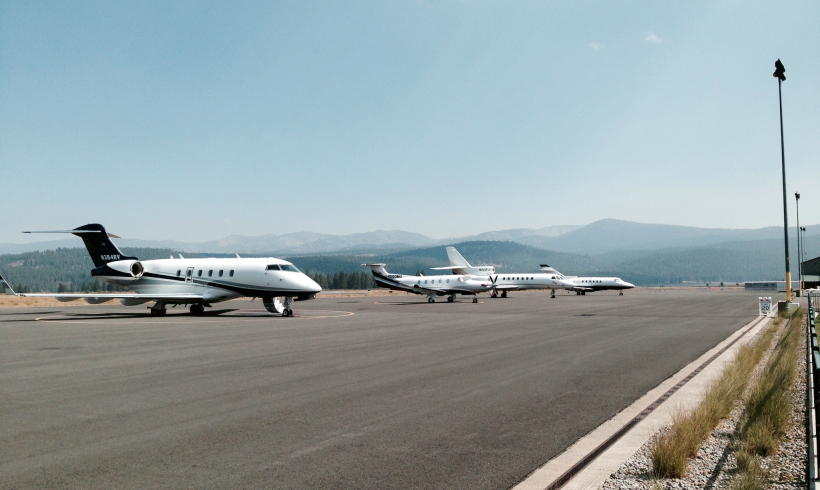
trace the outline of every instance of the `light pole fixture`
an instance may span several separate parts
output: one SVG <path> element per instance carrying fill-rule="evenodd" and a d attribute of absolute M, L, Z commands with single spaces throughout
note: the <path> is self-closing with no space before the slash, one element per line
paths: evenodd
<path fill-rule="evenodd" d="M 799 223 L 799 204 L 800 194 L 795 192 L 796 204 L 796 217 L 798 245 L 798 294 L 803 294 L 799 292 L 801 292 L 803 288 L 802 275 L 802 258 L 803 256 L 801 252 L 801 229 Z"/>
<path fill-rule="evenodd" d="M 783 130 L 782 97 L 781 86 L 782 82 L 786 80 L 785 74 L 785 68 L 779 58 L 775 63 L 776 70 L 772 75 L 778 79 L 778 87 L 780 114 L 781 155 L 782 163 L 783 208 L 784 214 L 784 230 L 785 252 L 786 284 L 787 303 L 792 301 L 792 293 L 790 265 L 788 237 L 787 193 L 786 186 L 785 158 Z"/>
<path fill-rule="evenodd" d="M 803 262 L 804 262 L 807 255 L 807 253 L 805 249 L 805 241 L 806 227 L 801 227 L 803 228 L 799 228 L 799 229 L 801 233 L 801 250 L 803 255 L 801 257 L 801 267 Z M 801 268 L 801 270 L 801 275 L 803 272 Z"/>

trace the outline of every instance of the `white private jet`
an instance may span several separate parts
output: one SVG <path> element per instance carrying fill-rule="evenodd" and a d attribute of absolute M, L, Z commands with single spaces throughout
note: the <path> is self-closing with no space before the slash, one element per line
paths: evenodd
<path fill-rule="evenodd" d="M 201 314 L 210 304 L 241 297 L 261 297 L 266 310 L 286 316 L 292 316 L 292 302 L 313 299 L 323 288 L 287 261 L 274 258 L 230 258 L 210 258 L 184 259 L 181 254 L 178 258 L 140 261 L 137 257 L 125 256 L 108 238 L 120 238 L 108 233 L 100 224 L 88 224 L 72 230 L 67 230 L 23 233 L 70 233 L 82 238 L 95 266 L 91 273 L 94 278 L 131 289 L 135 293 L 35 293 L 15 293 L 1 275 L 0 279 L 16 296 L 31 297 L 52 297 L 64 302 L 83 299 L 92 305 L 119 298 L 123 305 L 132 306 L 154 301 L 154 305 L 150 308 L 151 315 L 165 315 L 167 305 L 190 305 L 190 314 Z"/>
<path fill-rule="evenodd" d="M 487 277 L 478 278 L 468 275 L 413 276 L 389 273 L 386 269 L 386 264 L 361 264 L 365 267 L 370 267 L 376 284 L 381 287 L 428 296 L 428 302 L 434 303 L 436 296 L 447 296 L 447 302 L 453 302 L 457 294 L 473 296 L 473 303 L 478 303 L 477 294 L 490 290 L 493 286 Z"/>
<path fill-rule="evenodd" d="M 521 273 L 499 274 L 492 276 L 495 271 L 495 266 L 472 266 L 452 245 L 445 248 L 450 262 L 450 267 L 437 267 L 436 270 L 451 270 L 455 273 L 473 275 L 479 277 L 486 276 L 492 284 L 491 298 L 498 297 L 500 291 L 501 297 L 506 298 L 509 291 L 536 289 L 551 289 L 553 298 L 556 289 L 572 289 L 576 286 L 573 282 L 566 280 L 563 276 L 552 269 L 547 270 L 542 267 L 542 273 Z"/>

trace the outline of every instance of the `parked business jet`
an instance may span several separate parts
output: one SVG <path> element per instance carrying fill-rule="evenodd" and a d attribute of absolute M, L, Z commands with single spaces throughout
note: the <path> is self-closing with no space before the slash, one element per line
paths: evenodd
<path fill-rule="evenodd" d="M 386 264 L 361 264 L 365 267 L 370 267 L 376 284 L 381 287 L 428 296 L 428 302 L 434 303 L 436 296 L 447 296 L 447 302 L 453 302 L 457 294 L 473 296 L 472 303 L 477 303 L 477 293 L 490 290 L 493 286 L 487 277 L 477 278 L 467 275 L 414 276 L 389 273 L 386 269 Z"/>
<path fill-rule="evenodd" d="M 616 277 L 567 277 L 547 265 L 542 265 L 542 270 L 554 272 L 560 275 L 567 280 L 571 281 L 576 285 L 572 289 L 578 295 L 584 295 L 589 292 L 608 290 L 619 290 L 619 295 L 623 295 L 623 290 L 634 288 L 634 285 Z"/>
<path fill-rule="evenodd" d="M 491 297 L 496 298 L 500 292 L 501 297 L 506 298 L 509 291 L 536 289 L 551 289 L 553 298 L 555 289 L 571 289 L 576 286 L 573 282 L 565 280 L 557 271 L 550 272 L 545 270 L 541 273 L 517 273 L 490 275 L 495 273 L 495 266 L 472 266 L 452 245 L 446 248 L 451 267 L 445 267 L 433 268 L 438 270 L 451 269 L 456 273 L 476 275 L 478 278 L 486 276 L 492 284 Z"/>
<path fill-rule="evenodd" d="M 184 259 L 181 254 L 178 258 L 140 261 L 137 257 L 125 256 L 108 238 L 120 238 L 108 233 L 100 224 L 88 224 L 72 230 L 67 230 L 23 233 L 70 233 L 82 238 L 95 266 L 91 273 L 94 278 L 131 289 L 135 293 L 106 293 L 102 294 L 60 293 L 14 294 L 25 297 L 52 297 L 64 302 L 83 299 L 91 305 L 118 298 L 124 306 L 132 306 L 154 301 L 154 305 L 150 308 L 151 315 L 165 315 L 167 305 L 190 305 L 190 314 L 201 314 L 210 304 L 241 297 L 261 297 L 266 310 L 286 316 L 292 316 L 292 301 L 312 300 L 321 289 L 319 285 L 287 261 L 274 258 L 230 258 L 210 258 Z M 11 290 L 10 286 L 0 275 L 0 280 Z"/>

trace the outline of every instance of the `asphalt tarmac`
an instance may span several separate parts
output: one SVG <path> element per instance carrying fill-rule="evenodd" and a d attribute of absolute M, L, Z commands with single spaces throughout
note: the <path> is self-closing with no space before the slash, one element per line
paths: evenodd
<path fill-rule="evenodd" d="M 427 303 L 425 297 L 328 298 L 294 304 L 294 318 L 268 315 L 259 300 L 224 302 L 199 318 L 173 308 L 166 317 L 151 317 L 143 307 L 97 306 L 0 310 L 0 487 L 147 488 L 510 488 L 559 452 L 755 317 L 758 294 L 739 291 L 636 290 L 619 297 L 616 292 L 549 298 L 547 293 L 514 293 L 507 299 Z"/>

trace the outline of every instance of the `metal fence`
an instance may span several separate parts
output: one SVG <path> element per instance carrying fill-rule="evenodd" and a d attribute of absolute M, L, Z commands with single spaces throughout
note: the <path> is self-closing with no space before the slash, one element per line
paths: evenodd
<path fill-rule="evenodd" d="M 817 488 L 818 467 L 817 450 L 818 415 L 815 403 L 820 397 L 820 350 L 815 323 L 815 319 L 820 301 L 820 290 L 808 290 L 807 295 L 809 310 L 807 325 L 807 405 L 806 433 L 808 450 L 807 479 L 809 488 L 813 490 Z"/>

